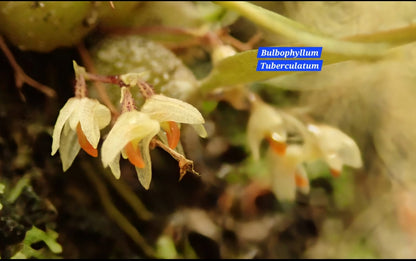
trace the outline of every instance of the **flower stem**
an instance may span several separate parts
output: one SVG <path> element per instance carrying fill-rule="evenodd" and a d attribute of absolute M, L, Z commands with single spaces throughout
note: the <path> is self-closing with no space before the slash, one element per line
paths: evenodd
<path fill-rule="evenodd" d="M 85 76 L 82 74 L 78 74 L 76 73 L 75 94 L 75 97 L 80 98 L 88 97 L 87 96 L 87 92 L 88 92 L 85 80 Z"/>
<path fill-rule="evenodd" d="M 241 1 L 217 1 L 216 4 L 238 13 L 252 22 L 276 34 L 281 35 L 309 46 L 322 46 L 327 52 L 340 54 L 350 56 L 354 56 L 358 58 L 364 57 L 369 58 L 377 58 L 384 54 L 389 46 L 388 44 L 382 42 L 376 43 L 363 43 L 340 40 L 335 38 L 329 37 L 313 28 L 309 28 L 304 25 L 293 20 L 252 3 Z"/>
<path fill-rule="evenodd" d="M 86 72 L 86 75 L 89 80 L 105 83 L 115 84 L 120 86 L 121 87 L 126 86 L 126 85 L 121 79 L 120 80 L 118 75 L 108 76 L 100 75 Z"/>
<path fill-rule="evenodd" d="M 194 170 L 194 166 L 192 161 L 188 159 L 183 155 L 170 148 L 170 147 L 164 144 L 164 143 L 157 139 L 152 139 L 153 146 L 156 145 L 158 146 L 170 154 L 174 159 L 178 161 L 180 170 L 180 174 L 179 181 L 183 178 L 187 171 L 191 172 L 199 176 L 199 173 Z"/>

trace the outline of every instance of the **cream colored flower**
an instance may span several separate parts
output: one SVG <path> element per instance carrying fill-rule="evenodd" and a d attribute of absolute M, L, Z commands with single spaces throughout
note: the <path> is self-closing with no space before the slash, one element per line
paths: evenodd
<path fill-rule="evenodd" d="M 247 133 L 248 144 L 252 152 L 254 160 L 258 160 L 260 157 L 260 146 L 263 139 L 267 139 L 267 140 L 274 151 L 280 155 L 282 155 L 285 153 L 286 145 L 286 136 L 287 136 L 283 120 L 281 116 L 277 110 L 263 102 L 259 101 L 253 102 L 253 104 L 249 120 L 248 122 Z"/>
<path fill-rule="evenodd" d="M 338 176 L 342 171 L 343 166 L 345 165 L 356 168 L 360 168 L 362 165 L 361 155 L 358 147 L 354 140 L 341 131 L 333 127 L 325 125 L 317 125 L 309 124 L 307 127 L 310 133 L 312 133 L 315 137 L 322 156 L 329 166 L 333 175 Z"/>
<path fill-rule="evenodd" d="M 105 167 L 110 166 L 112 172 L 117 179 L 120 178 L 120 168 L 119 166 L 120 154 L 131 162 L 135 167 L 139 180 L 145 189 L 149 188 L 152 176 L 151 169 L 151 162 L 149 148 L 149 144 L 151 140 L 160 130 L 160 126 L 158 122 L 152 119 L 146 114 L 135 110 L 122 113 L 119 117 L 103 143 L 101 153 L 102 151 L 102 162 Z"/>
<path fill-rule="evenodd" d="M 140 111 L 147 114 L 153 119 L 159 122 L 162 128 L 166 133 L 169 145 L 173 150 L 179 142 L 180 134 L 178 123 L 192 124 L 191 125 L 201 137 L 205 138 L 207 135 L 206 131 L 203 125 L 205 122 L 200 112 L 193 106 L 183 101 L 158 94 L 154 94 L 145 101 Z"/>
<path fill-rule="evenodd" d="M 98 102 L 97 100 L 88 98 L 78 98 L 74 97 L 69 99 L 60 112 L 55 125 L 52 138 L 53 138 L 51 155 L 53 155 L 59 150 L 64 172 L 71 166 L 71 165 L 81 147 L 89 154 L 92 156 L 97 157 L 97 147 L 100 137 L 100 130 L 109 124 L 111 118 L 111 114 L 108 108 Z"/>
<path fill-rule="evenodd" d="M 310 186 L 306 171 L 302 164 L 304 157 L 303 145 L 288 145 L 285 155 L 279 155 L 270 147 L 268 151 L 268 162 L 270 173 L 270 181 L 273 192 L 279 200 L 284 200 L 293 201 L 296 196 L 296 189 L 305 194 L 309 193 Z"/>

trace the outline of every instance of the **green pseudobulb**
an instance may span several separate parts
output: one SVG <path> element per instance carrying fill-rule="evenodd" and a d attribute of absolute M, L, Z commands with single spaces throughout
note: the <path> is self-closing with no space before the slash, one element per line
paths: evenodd
<path fill-rule="evenodd" d="M 60 47 L 68 47 L 76 44 L 83 39 L 84 36 L 94 28 L 97 22 L 98 14 L 92 2 L 40 2 L 20 1 L 13 2 L 9 1 L 7 2 L 0 2 L 0 34 L 4 35 L 10 42 L 22 50 L 26 50 L 42 52 L 48 52 Z"/>

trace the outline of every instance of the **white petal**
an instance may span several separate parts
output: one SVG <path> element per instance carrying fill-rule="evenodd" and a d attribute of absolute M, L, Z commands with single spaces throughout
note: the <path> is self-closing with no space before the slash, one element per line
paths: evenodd
<path fill-rule="evenodd" d="M 96 124 L 96 120 L 94 118 L 94 112 L 95 108 L 98 103 L 97 101 L 91 99 L 85 98 L 83 98 L 82 103 L 82 107 L 79 108 L 79 120 L 81 127 L 82 130 L 89 143 L 96 149 L 100 138 L 100 130 L 98 124 Z"/>
<path fill-rule="evenodd" d="M 347 135 L 341 131 L 335 128 L 325 125 L 308 125 L 308 130 L 314 134 L 317 138 L 321 150 L 324 155 L 325 159 L 331 167 L 337 170 L 341 170 L 344 164 L 352 167 L 359 168 L 362 166 L 362 163 L 360 151 L 357 145 L 354 140 Z"/>
<path fill-rule="evenodd" d="M 296 197 L 296 189 L 295 182 L 294 173 L 283 173 L 285 174 L 277 175 L 275 176 L 272 182 L 272 186 L 273 192 L 278 200 L 281 201 L 294 201 Z"/>
<path fill-rule="evenodd" d="M 291 145 L 287 147 L 286 152 L 284 156 L 279 156 L 271 149 L 268 150 L 268 162 L 271 173 L 273 191 L 276 196 L 279 200 L 284 200 L 293 201 L 296 195 L 296 191 L 295 172 L 302 160 L 303 155 L 303 151 L 301 146 L 297 145 Z"/>
<path fill-rule="evenodd" d="M 73 132 L 75 130 L 72 130 L 70 126 L 69 121 L 67 121 L 63 128 L 61 136 L 64 135 L 68 135 L 69 132 Z"/>
<path fill-rule="evenodd" d="M 325 160 L 329 166 L 332 170 L 335 170 L 341 173 L 344 163 L 341 157 L 335 153 L 331 153 L 333 154 L 326 154 L 325 156 Z"/>
<path fill-rule="evenodd" d="M 149 136 L 142 140 L 139 144 L 139 145 L 145 166 L 146 167 L 142 168 L 135 167 L 138 177 L 139 180 L 143 187 L 147 190 L 149 189 L 152 177 L 151 161 L 150 156 L 149 148 L 149 144 L 153 136 L 151 137 Z"/>
<path fill-rule="evenodd" d="M 166 145 L 168 145 L 168 141 L 167 136 L 165 131 L 161 129 L 158 133 L 157 135 L 158 137 L 162 142 L 163 143 Z"/>
<path fill-rule="evenodd" d="M 125 151 L 126 150 L 121 150 L 121 154 L 123 158 L 124 159 L 128 159 L 128 157 Z"/>
<path fill-rule="evenodd" d="M 119 179 L 121 175 L 120 168 L 120 161 L 119 163 L 120 158 L 120 154 L 118 154 L 114 159 L 113 161 L 109 163 L 109 166 L 113 174 L 116 179 Z"/>
<path fill-rule="evenodd" d="M 105 127 L 110 123 L 111 119 L 111 113 L 109 109 L 105 106 L 97 102 L 96 106 L 94 110 L 94 118 L 96 121 L 99 127 L 99 129 L 103 129 Z"/>
<path fill-rule="evenodd" d="M 143 106 L 142 105 L 141 111 L 147 114 L 152 118 L 160 122 L 171 121 L 180 123 L 195 124 L 203 124 L 205 121 L 200 112 L 193 106 L 187 103 L 177 99 L 172 98 L 162 95 L 153 95 L 151 98 L 147 99 Z"/>
<path fill-rule="evenodd" d="M 120 152 L 124 148 L 126 144 L 132 140 L 137 139 L 142 139 L 148 136 L 152 137 L 157 134 L 160 129 L 160 125 L 157 121 L 150 119 L 148 115 L 137 111 L 124 112 L 120 117 L 119 117 L 103 143 L 102 150 L 102 160 L 104 167 L 108 166 Z"/>
<path fill-rule="evenodd" d="M 79 121 L 81 125 L 81 128 L 89 143 L 96 149 L 100 138 L 100 129 L 108 125 L 111 119 L 111 114 L 108 108 L 101 104 L 95 99 L 83 98 L 81 103 L 82 105 L 79 109 Z"/>
<path fill-rule="evenodd" d="M 270 150 L 269 150 L 268 154 L 269 156 L 268 161 L 270 165 L 271 177 L 271 184 L 273 192 L 279 201 L 293 201 L 296 195 L 295 172 L 295 167 L 293 166 L 288 167 L 281 164 L 282 160 L 280 157 Z"/>
<path fill-rule="evenodd" d="M 73 112 L 70 116 L 68 120 L 69 121 L 69 125 L 73 131 L 76 131 L 77 126 L 80 121 L 80 117 L 82 116 L 82 109 L 84 106 L 85 101 L 89 98 L 76 98 L 77 100 L 76 105 Z"/>
<path fill-rule="evenodd" d="M 248 144 L 252 152 L 254 160 L 258 160 L 260 158 L 260 154 L 259 150 L 262 140 L 268 135 L 274 135 L 274 139 L 277 141 L 286 142 L 286 133 L 283 122 L 282 118 L 276 109 L 266 104 L 262 103 L 256 103 L 253 107 L 251 113 L 248 123 L 247 130 L 247 134 Z"/>
<path fill-rule="evenodd" d="M 76 132 L 71 131 L 66 135 L 62 135 L 61 140 L 60 148 L 59 150 L 62 163 L 63 171 L 65 172 L 72 164 L 77 154 L 79 153 L 80 147 L 78 140 L 78 136 L 77 136 Z"/>
<path fill-rule="evenodd" d="M 76 107 L 77 107 L 78 99 L 76 98 L 70 98 L 62 108 L 59 113 L 54 129 L 52 137 L 53 138 L 51 155 L 54 155 L 57 151 L 60 145 L 60 141 L 62 129 L 66 122 L 73 112 Z"/>
<path fill-rule="evenodd" d="M 192 124 L 191 126 L 193 127 L 200 137 L 205 138 L 207 137 L 207 133 L 203 124 Z"/>

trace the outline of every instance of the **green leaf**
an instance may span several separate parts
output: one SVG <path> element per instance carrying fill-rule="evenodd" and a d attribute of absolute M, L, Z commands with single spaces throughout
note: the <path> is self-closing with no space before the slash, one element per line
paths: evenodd
<path fill-rule="evenodd" d="M 371 43 L 372 42 L 384 42 L 389 43 L 392 47 L 401 45 L 412 42 L 416 40 L 416 24 L 412 24 L 407 26 L 390 30 L 377 32 L 369 34 L 357 35 L 352 36 L 344 38 L 344 40 L 365 42 Z"/>
<path fill-rule="evenodd" d="M 203 91 L 208 91 L 217 87 L 237 84 L 240 83 L 246 83 L 258 80 L 262 80 L 286 74 L 291 72 L 284 71 L 258 72 L 256 71 L 257 61 L 257 50 L 249 50 L 224 59 L 217 63 L 211 72 L 210 75 L 201 82 L 200 89 Z"/>
<path fill-rule="evenodd" d="M 230 25 L 238 19 L 239 15 L 236 13 L 226 9 L 226 8 L 219 6 L 209 1 L 196 1 L 195 5 L 198 11 L 200 17 L 201 17 L 206 21 L 212 23 L 217 23 L 223 27 Z"/>
<path fill-rule="evenodd" d="M 33 226 L 29 231 L 27 231 L 24 242 L 28 245 L 30 245 L 37 242 L 42 241 L 46 244 L 53 253 L 57 254 L 62 252 L 62 248 L 60 244 L 55 241 L 58 237 L 58 233 L 52 230 L 48 229 L 47 229 L 45 233 L 44 231 L 37 228 L 37 227 Z"/>
<path fill-rule="evenodd" d="M 55 255 L 62 253 L 62 248 L 60 244 L 56 240 L 58 237 L 58 233 L 52 230 L 48 229 L 45 231 L 41 230 L 34 226 L 30 230 L 26 232 L 25 238 L 23 242 L 23 248 L 11 258 L 13 259 L 32 258 L 44 259 L 51 258 L 58 258 L 59 256 Z M 48 249 L 42 248 L 38 250 L 31 248 L 31 244 L 42 241 L 46 244 L 50 251 Z"/>
<path fill-rule="evenodd" d="M 217 87 L 230 86 L 238 84 L 249 83 L 257 81 L 260 81 L 276 77 L 296 73 L 300 73 L 295 71 L 256 71 L 258 61 L 257 54 L 258 49 L 254 49 L 236 54 L 219 61 L 208 76 L 200 82 L 200 90 L 203 92 L 207 92 Z M 338 54 L 323 52 L 322 53 L 323 66 L 351 59 L 354 58 Z M 318 71 L 313 73 L 319 73 Z"/>
<path fill-rule="evenodd" d="M 15 186 L 10 190 L 6 199 L 7 202 L 12 204 L 20 195 L 25 187 L 29 186 L 30 182 L 30 177 L 27 175 L 26 175 L 19 179 Z"/>
<path fill-rule="evenodd" d="M 299 42 L 298 44 L 293 44 L 292 47 L 305 46 L 323 46 L 322 54 L 323 66 L 353 59 L 357 59 L 370 61 L 381 57 L 389 51 L 389 47 L 399 46 L 416 40 L 416 25 L 411 25 L 393 30 L 378 32 L 369 34 L 352 36 L 340 40 L 326 36 L 278 14 L 249 3 L 243 2 L 219 2 L 218 4 L 238 12 L 259 25 L 264 27 L 277 34 L 281 34 Z M 200 88 L 202 92 L 207 92 L 218 87 L 222 87 L 265 80 L 272 78 L 294 74 L 299 74 L 305 72 L 281 71 L 256 71 L 258 61 L 256 49 L 239 53 L 233 56 L 225 58 L 216 64 L 209 75 L 200 82 Z M 308 72 L 308 74 L 315 73 L 320 72 Z"/>
<path fill-rule="evenodd" d="M 216 3 L 239 13 L 258 25 L 263 27 L 277 34 L 280 34 L 308 46 L 322 46 L 324 51 L 355 57 L 377 57 L 383 55 L 389 46 L 387 43 L 362 43 L 339 40 L 323 34 L 312 28 L 308 28 L 302 24 L 261 7 L 247 2 L 216 2 Z"/>

